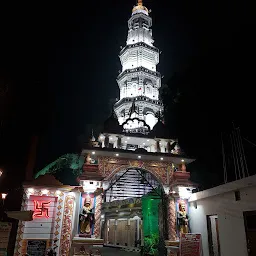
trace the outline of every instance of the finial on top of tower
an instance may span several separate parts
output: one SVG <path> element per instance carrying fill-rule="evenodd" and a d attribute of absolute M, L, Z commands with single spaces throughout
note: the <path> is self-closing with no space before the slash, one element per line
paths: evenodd
<path fill-rule="evenodd" d="M 134 7 L 132 11 L 133 14 L 139 12 L 141 12 L 147 15 L 149 14 L 149 13 L 148 9 L 144 6 L 143 5 L 143 0 L 137 0 L 137 6 Z"/>

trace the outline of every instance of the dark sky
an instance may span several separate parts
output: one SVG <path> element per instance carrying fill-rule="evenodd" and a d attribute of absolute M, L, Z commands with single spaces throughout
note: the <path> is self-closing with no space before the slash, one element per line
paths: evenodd
<path fill-rule="evenodd" d="M 2 153 L 1 160 L 3 164 L 17 164 L 14 174 L 25 163 L 24 156 L 27 152 L 29 135 L 40 134 L 37 168 L 42 167 L 62 154 L 77 151 L 77 138 L 86 132 L 89 124 L 100 124 L 111 112 L 111 100 L 118 96 L 118 88 L 115 80 L 121 67 L 118 57 L 120 47 L 125 45 L 127 33 L 127 23 L 135 0 L 94 1 L 48 3 L 40 2 L 9 4 L 0 7 L 3 12 L 1 16 L 1 85 L 9 84 L 9 92 L 5 107 L 5 125 L 2 129 Z M 256 142 L 253 128 L 255 103 L 253 90 L 255 85 L 254 70 L 255 70 L 252 10 L 245 1 L 239 5 L 232 1 L 167 1 L 145 0 L 144 4 L 152 10 L 153 26 L 153 33 L 155 44 L 162 52 L 158 69 L 164 76 L 163 83 L 167 83 L 175 73 L 192 81 L 186 84 L 190 89 L 194 87 L 194 102 L 190 99 L 189 103 L 198 107 L 191 108 L 188 104 L 183 106 L 184 119 L 189 119 L 185 126 L 180 127 L 183 135 L 181 142 L 188 151 L 196 156 L 200 150 L 194 150 L 196 137 L 199 142 L 197 148 L 209 141 L 207 148 L 216 141 L 220 130 L 228 129 L 231 120 L 234 118 L 249 139 Z M 215 162 L 214 155 L 207 161 Z M 193 115 L 197 121 L 193 122 Z M 208 154 L 215 154 L 216 150 Z M 205 148 L 200 151 L 205 152 Z"/>

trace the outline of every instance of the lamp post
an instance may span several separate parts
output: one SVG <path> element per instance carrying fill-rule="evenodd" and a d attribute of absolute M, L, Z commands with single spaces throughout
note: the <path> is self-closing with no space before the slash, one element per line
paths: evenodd
<path fill-rule="evenodd" d="M 6 193 L 2 193 L 1 196 L 3 203 L 1 208 L 0 209 L 1 209 L 0 214 L 0 220 L 3 221 L 4 219 L 4 202 L 7 196 L 7 194 Z"/>
<path fill-rule="evenodd" d="M 4 206 L 4 202 L 7 196 L 7 194 L 6 193 L 2 193 L 1 195 L 3 203 L 3 207 Z"/>

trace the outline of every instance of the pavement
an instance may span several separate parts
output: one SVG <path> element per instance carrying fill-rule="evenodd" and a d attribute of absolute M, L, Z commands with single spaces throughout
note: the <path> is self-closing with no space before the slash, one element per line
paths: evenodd
<path fill-rule="evenodd" d="M 138 252 L 127 252 L 116 248 L 112 248 L 104 247 L 102 250 L 102 256 L 138 256 L 141 254 Z"/>

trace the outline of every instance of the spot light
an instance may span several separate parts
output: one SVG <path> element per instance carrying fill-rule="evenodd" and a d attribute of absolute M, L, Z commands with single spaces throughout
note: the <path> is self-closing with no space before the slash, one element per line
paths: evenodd
<path fill-rule="evenodd" d="M 47 195 L 49 191 L 46 189 L 44 190 L 42 190 L 42 194 L 45 195 Z"/>
<path fill-rule="evenodd" d="M 138 156 L 139 159 L 141 159 L 141 156 Z"/>
<path fill-rule="evenodd" d="M 129 137 L 126 139 L 129 140 L 131 138 Z"/>
<path fill-rule="evenodd" d="M 162 156 L 160 159 L 161 160 L 163 160 Z"/>
<path fill-rule="evenodd" d="M 28 191 L 28 193 L 34 193 L 34 189 L 33 188 L 29 188 Z"/>
<path fill-rule="evenodd" d="M 117 158 L 119 155 L 120 154 L 116 154 Z"/>
<path fill-rule="evenodd" d="M 182 159 L 181 162 L 184 162 L 184 159 Z"/>
<path fill-rule="evenodd" d="M 96 152 L 92 152 L 93 156 L 95 153 Z"/>

